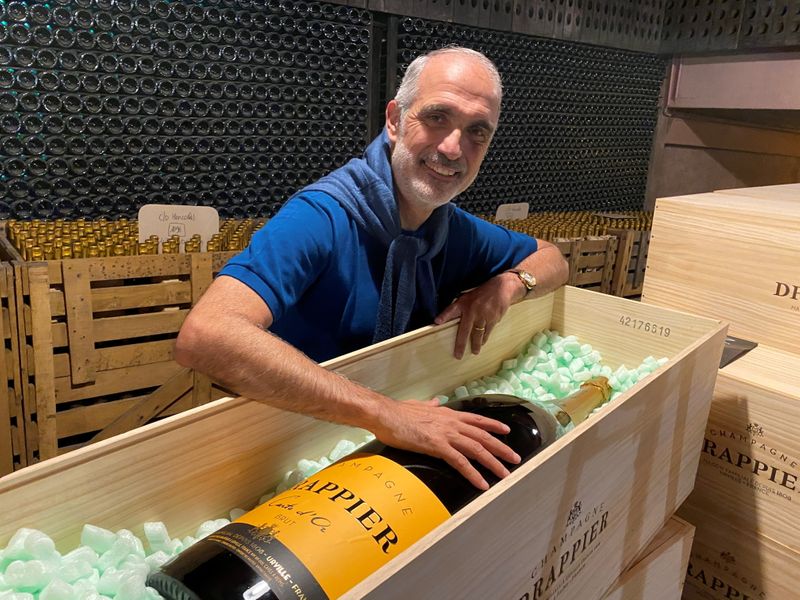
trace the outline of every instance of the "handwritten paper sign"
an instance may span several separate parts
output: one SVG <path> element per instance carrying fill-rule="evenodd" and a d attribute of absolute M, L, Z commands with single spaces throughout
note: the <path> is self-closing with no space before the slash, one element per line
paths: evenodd
<path fill-rule="evenodd" d="M 497 209 L 495 217 L 496 220 L 518 220 L 525 219 L 529 213 L 529 204 L 525 202 L 521 203 L 515 203 L 501 204 Z"/>
<path fill-rule="evenodd" d="M 196 234 L 200 235 L 203 248 L 213 234 L 219 233 L 219 218 L 218 211 L 212 207 L 181 205 L 148 204 L 142 206 L 138 213 L 139 235 L 139 243 L 143 242 L 153 235 L 158 235 L 160 243 L 174 235 L 179 236 L 182 250 L 184 242 Z"/>

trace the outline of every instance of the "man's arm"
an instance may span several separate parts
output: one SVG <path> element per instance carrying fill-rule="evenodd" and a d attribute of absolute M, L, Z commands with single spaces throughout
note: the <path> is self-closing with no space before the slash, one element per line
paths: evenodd
<path fill-rule="evenodd" d="M 284 341 L 267 331 L 273 320 L 271 311 L 261 298 L 246 285 L 231 277 L 222 276 L 216 279 L 187 317 L 176 341 L 175 358 L 181 364 L 207 374 L 238 394 L 283 409 L 330 421 L 367 429 L 385 444 L 439 457 L 463 474 L 476 487 L 486 489 L 489 485 L 467 459 L 476 460 L 499 477 L 507 476 L 508 471 L 498 458 L 510 463 L 519 463 L 520 457 L 490 433 L 506 434 L 509 428 L 500 422 L 473 414 L 441 407 L 434 401 L 424 402 L 414 401 L 398 402 L 321 367 Z"/>
<path fill-rule="evenodd" d="M 478 287 L 463 294 L 436 317 L 435 324 L 441 324 L 460 317 L 454 352 L 456 358 L 462 359 L 468 340 L 473 354 L 478 354 L 482 346 L 487 341 L 492 330 L 505 314 L 511 304 L 525 297 L 528 291 L 517 275 L 506 271 L 493 277 Z M 547 241 L 539 240 L 537 249 L 513 268 L 531 272 L 536 278 L 536 285 L 530 296 L 540 296 L 555 290 L 568 280 L 568 264 L 558 248 Z"/>

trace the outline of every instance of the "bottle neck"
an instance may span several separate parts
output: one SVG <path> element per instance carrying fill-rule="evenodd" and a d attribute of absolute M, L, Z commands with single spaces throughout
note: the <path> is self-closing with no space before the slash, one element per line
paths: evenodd
<path fill-rule="evenodd" d="M 554 414 L 560 424 L 565 427 L 571 423 L 576 425 L 584 421 L 594 409 L 607 402 L 611 395 L 612 390 L 607 378 L 599 376 L 587 381 L 581 385 L 579 390 L 563 399 L 553 402 L 560 409 Z"/>

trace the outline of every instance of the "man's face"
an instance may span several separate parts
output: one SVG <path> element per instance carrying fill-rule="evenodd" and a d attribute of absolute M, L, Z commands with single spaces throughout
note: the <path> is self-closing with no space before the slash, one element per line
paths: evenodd
<path fill-rule="evenodd" d="M 387 107 L 387 130 L 394 147 L 391 160 L 395 182 L 402 202 L 430 210 L 446 203 L 469 187 L 477 175 L 497 125 L 500 105 L 496 87 L 485 68 L 472 58 L 445 54 L 430 59 L 420 75 L 418 93 L 412 104 L 401 118 L 399 106 L 393 99 Z"/>

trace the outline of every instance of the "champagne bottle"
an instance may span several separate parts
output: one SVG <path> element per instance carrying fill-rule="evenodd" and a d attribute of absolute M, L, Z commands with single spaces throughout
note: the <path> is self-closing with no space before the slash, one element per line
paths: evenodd
<path fill-rule="evenodd" d="M 465 478 L 440 459 L 387 446 L 376 440 L 275 497 L 185 550 L 148 578 L 148 584 L 169 600 L 326 600 L 336 598 L 401 552 L 480 494 Z M 508 424 L 511 432 L 497 437 L 517 452 L 525 462 L 588 416 L 592 410 L 609 399 L 611 389 L 606 378 L 600 376 L 584 383 L 578 392 L 552 403 L 529 402 L 513 396 L 493 394 L 470 397 L 447 404 L 452 409 L 473 412 Z M 480 465 L 475 466 L 492 486 L 499 479 Z"/>

